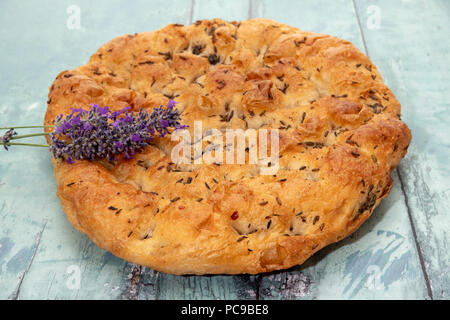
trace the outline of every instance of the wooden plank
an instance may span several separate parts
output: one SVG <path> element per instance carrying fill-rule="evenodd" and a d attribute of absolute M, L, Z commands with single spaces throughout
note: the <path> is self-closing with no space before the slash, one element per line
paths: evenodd
<path fill-rule="evenodd" d="M 55 195 L 55 186 L 49 153 L 45 150 L 18 148 L 0 156 L 0 219 L 3 227 L 0 232 L 0 298 L 39 299 L 61 299 L 74 298 L 91 299 L 136 298 L 136 267 L 95 246 L 92 242 L 73 228 L 68 222 Z M 23 3 L 2 0 L 0 14 L 0 39 L 5 49 L 0 51 L 0 92 L 3 98 L 0 104 L 0 126 L 8 124 L 41 124 L 45 112 L 48 87 L 61 70 L 73 68 L 86 62 L 91 54 L 101 45 L 118 35 L 156 29 L 171 23 L 189 23 L 192 2 L 155 0 L 150 4 L 146 1 L 90 1 L 85 0 L 75 2 L 80 9 L 81 29 L 68 29 L 66 25 L 68 4 L 64 2 L 38 1 Z M 78 271 L 80 275 L 80 285 L 78 289 L 76 277 Z"/>
<path fill-rule="evenodd" d="M 265 0 L 251 0 L 251 17 L 255 18 L 259 17 L 271 19 L 296 27 L 302 30 L 328 34 L 350 41 L 362 51 L 364 51 L 364 47 L 355 16 L 351 0 L 337 0 L 333 1 L 321 0 L 292 1 L 286 0 L 279 0 L 275 1 Z"/>
<path fill-rule="evenodd" d="M 185 299 L 189 300 L 208 299 L 214 300 L 221 299 L 236 299 L 240 300 L 249 299 L 256 299 L 257 291 L 256 292 L 257 282 L 257 276 L 240 275 L 238 276 L 224 276 L 220 275 L 208 276 L 177 276 L 158 273 L 157 292 L 156 298 L 161 299 Z"/>
<path fill-rule="evenodd" d="M 260 291 L 260 297 L 266 299 L 423 299 L 427 297 L 427 293 L 421 269 L 418 260 L 402 193 L 396 172 L 392 176 L 396 182 L 391 193 L 374 212 L 372 217 L 358 230 L 347 239 L 327 247 L 311 258 L 302 266 L 291 269 L 286 272 L 282 272 L 262 277 Z"/>
<path fill-rule="evenodd" d="M 17 149 L 0 157 L 0 200 L 0 220 L 4 226 L 0 231 L 0 298 L 166 299 L 285 298 L 427 298 L 426 288 L 398 177 L 394 174 L 395 186 L 391 194 L 376 211 L 371 219 L 352 237 L 321 251 L 304 265 L 287 271 L 261 276 L 171 276 L 129 264 L 98 248 L 70 226 L 55 196 L 55 187 L 48 153 L 35 149 Z M 47 1 L 20 3 L 5 0 L 0 3 L 0 38 L 6 49 L 0 52 L 0 93 L 4 98 L 0 104 L 0 125 L 41 123 L 45 108 L 47 88 L 59 71 L 81 65 L 103 43 L 120 34 L 152 30 L 173 22 L 184 23 L 205 18 L 221 17 L 228 20 L 243 20 L 247 15 L 267 17 L 312 31 L 332 34 L 351 41 L 363 51 L 364 46 L 350 1 L 304 1 L 300 4 L 284 1 L 153 1 L 150 9 L 147 1 L 76 1 L 81 10 L 81 30 L 66 29 L 66 4 Z M 409 22 L 409 28 L 424 35 L 413 40 L 414 48 L 420 48 L 419 38 L 431 47 L 444 46 L 437 53 L 430 49 L 426 58 L 413 53 L 407 61 L 401 58 L 411 54 L 405 34 L 407 14 L 398 12 L 406 6 L 408 10 L 418 2 L 405 4 L 395 10 L 384 1 L 380 5 L 382 11 L 381 30 L 367 32 L 364 19 L 369 2 L 357 3 L 368 47 L 372 57 L 406 109 L 406 120 L 420 141 L 414 141 L 404 165 L 400 167 L 409 206 L 435 297 L 448 298 L 449 282 L 444 270 L 448 270 L 448 223 L 443 210 L 448 207 L 448 151 L 438 141 L 447 146 L 448 103 L 443 90 L 449 79 L 437 65 L 448 65 L 448 46 L 440 41 L 449 31 L 444 13 L 448 11 L 448 3 L 440 2 L 428 6 L 422 1 L 414 13 L 426 12 L 435 24 L 426 25 L 424 31 Z M 429 97 L 437 103 L 423 111 L 409 106 L 428 102 Z M 78 266 L 81 276 L 80 289 L 72 282 Z M 413 101 L 408 89 L 413 89 L 419 99 Z M 419 72 L 417 66 L 427 65 L 427 72 Z M 425 128 L 419 119 L 425 119 L 430 123 Z M 435 136 L 426 128 L 436 128 Z M 386 48 L 396 48 L 395 52 L 386 52 Z M 398 22 L 394 12 L 403 16 Z M 427 150 L 426 155 L 416 150 Z M 425 133 L 419 137 L 415 132 Z"/>
<path fill-rule="evenodd" d="M 450 2 L 445 0 L 431 1 L 418 0 L 397 2 L 382 0 L 375 3 L 371 1 L 357 1 L 356 6 L 359 14 L 369 53 L 402 104 L 403 118 L 412 130 L 413 140 L 406 157 L 399 166 L 399 171 L 407 198 L 408 209 L 416 232 L 418 245 L 423 257 L 423 263 L 429 283 L 429 288 L 434 299 L 449 299 L 450 295 L 450 246 L 448 209 L 450 205 L 450 148 L 449 128 L 450 124 L 450 97 L 448 89 L 450 78 L 448 71 L 450 44 L 448 40 L 450 32 L 450 23 L 448 16 L 450 9 Z M 379 11 L 379 29 L 373 27 L 374 11 Z"/>
<path fill-rule="evenodd" d="M 16 149 L 6 153 L 2 147 L 0 159 L 0 222 L 2 226 L 0 230 L 0 299 L 17 298 L 20 288 L 25 276 L 36 256 L 37 251 L 42 249 L 41 238 L 48 225 L 48 219 L 47 212 L 59 212 L 51 210 L 56 202 L 49 198 L 49 193 L 54 194 L 53 184 L 51 180 L 52 174 L 49 155 L 46 150 L 29 148 Z M 38 71 L 33 72 L 33 67 L 42 63 L 40 54 L 31 54 L 28 45 L 34 40 L 27 35 L 28 30 L 23 23 L 16 22 L 26 20 L 19 19 L 15 20 L 15 12 L 19 12 L 23 9 L 17 4 L 2 2 L 0 10 L 0 38 L 3 45 L 0 62 L 0 93 L 2 97 L 0 104 L 0 125 L 26 123 L 30 121 L 37 124 L 42 123 L 46 91 L 49 82 L 45 81 L 45 76 Z M 49 36 L 47 29 L 39 30 L 39 22 L 30 10 L 29 27 L 36 29 L 35 36 Z M 41 48 L 38 43 L 35 47 L 38 53 Z M 31 27 L 35 21 L 38 26 Z M 39 14 L 39 9 L 33 11 Z M 37 138 L 29 141 L 39 141 Z M 50 7 L 49 14 L 53 13 Z"/>
<path fill-rule="evenodd" d="M 249 1 L 245 0 L 237 1 L 209 0 L 194 0 L 193 17 L 193 23 L 197 20 L 206 19 L 220 18 L 229 21 L 236 21 L 248 19 L 249 13 Z"/>
<path fill-rule="evenodd" d="M 150 296 L 156 294 L 157 299 L 255 299 L 257 295 L 257 277 L 253 276 L 176 276 L 160 273 L 156 276 L 158 280 L 156 288 L 152 285 L 147 284 L 147 279 L 150 279 L 149 283 L 151 284 L 156 274 L 151 270 L 147 269 L 143 272 L 139 295 L 140 298 L 146 298 L 150 290 Z M 225 20 L 240 20 L 248 18 L 248 1 L 217 1 L 195 0 L 193 8 L 192 21 L 203 19 L 210 19 L 219 17 Z"/>
<path fill-rule="evenodd" d="M 300 267 L 262 277 L 259 295 L 262 299 L 328 299 L 332 298 L 359 299 L 405 299 L 419 299 L 427 297 L 426 285 L 421 270 L 420 263 L 408 217 L 407 210 L 397 174 L 393 173 L 394 188 L 390 195 L 374 213 L 372 218 L 349 238 L 323 250 Z M 351 41 L 364 52 L 364 42 L 360 32 L 352 1 L 348 0 L 332 1 L 303 1 L 295 7 L 291 1 L 280 0 L 276 1 L 252 1 L 251 15 L 274 19 L 305 30 L 333 35 Z"/>

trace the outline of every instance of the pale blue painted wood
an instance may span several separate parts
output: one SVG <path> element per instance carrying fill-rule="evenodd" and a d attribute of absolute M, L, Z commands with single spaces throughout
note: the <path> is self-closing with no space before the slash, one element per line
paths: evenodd
<path fill-rule="evenodd" d="M 428 298 L 422 271 L 419 264 L 412 234 L 409 225 L 409 221 L 400 185 L 396 183 L 389 195 L 374 212 L 372 216 L 364 225 L 348 238 L 324 249 L 314 256 L 303 265 L 284 272 L 277 273 L 273 275 L 263 276 L 261 283 L 260 296 L 269 299 L 421 299 Z M 398 182 L 396 171 L 392 177 Z"/>
<path fill-rule="evenodd" d="M 49 154 L 44 150 L 18 148 L 6 153 L 0 150 L 0 298 L 38 299 L 43 298 L 125 298 L 129 296 L 130 276 L 133 266 L 96 247 L 91 241 L 72 228 L 61 209 L 55 194 L 55 187 Z M 189 23 L 191 11 L 191 1 L 142 1 L 125 2 L 121 1 L 31 1 L 27 2 L 5 1 L 0 2 L 0 40 L 2 44 L 0 67 L 0 91 L 2 98 L 0 105 L 0 126 L 8 124 L 41 124 L 45 113 L 48 87 L 61 70 L 74 68 L 87 61 L 100 45 L 121 34 L 157 29 L 171 23 Z M 81 30 L 69 30 L 66 26 L 68 5 L 78 5 L 81 11 Z M 78 290 L 66 282 L 71 279 L 68 268 L 73 265 L 78 266 L 81 272 L 81 285 Z M 22 275 L 27 271 L 26 275 L 22 282 Z"/>
<path fill-rule="evenodd" d="M 220 299 L 285 298 L 290 299 L 355 298 L 424 298 L 428 295 L 398 177 L 394 174 L 395 186 L 391 194 L 376 211 L 371 219 L 350 238 L 321 251 L 303 266 L 269 275 L 253 276 L 231 276 L 181 277 L 168 275 L 127 263 L 98 248 L 86 237 L 75 231 L 68 222 L 55 195 L 55 186 L 48 153 L 43 150 L 17 148 L 8 154 L 0 152 L 0 298 L 39 299 L 43 298 L 154 299 Z M 30 1 L 26 2 L 0 1 L 0 42 L 4 45 L 0 54 L 0 125 L 42 123 L 48 87 L 59 72 L 83 64 L 100 45 L 118 35 L 156 29 L 173 22 L 186 24 L 199 19 L 219 17 L 229 20 L 239 20 L 258 16 L 271 18 L 307 30 L 332 34 L 351 41 L 363 51 L 365 46 L 360 33 L 352 1 L 185 1 L 82 1 Z M 445 273 L 448 269 L 448 238 L 444 237 L 449 224 L 439 225 L 428 216 L 442 218 L 448 202 L 448 139 L 445 135 L 449 122 L 444 113 L 448 105 L 444 88 L 449 76 L 432 68 L 432 76 L 419 72 L 412 62 L 422 60 L 413 52 L 424 52 L 417 44 L 411 49 L 413 57 L 405 60 L 409 53 L 406 39 L 399 45 L 380 46 L 392 32 L 405 32 L 408 12 L 402 12 L 404 18 L 396 23 L 392 12 L 385 16 L 391 21 L 375 33 L 365 30 L 364 21 L 367 4 L 358 1 L 356 6 L 360 13 L 364 34 L 370 54 L 401 101 L 414 136 L 424 140 L 416 148 L 424 148 L 434 156 L 428 158 L 419 154 L 400 170 L 408 196 L 408 203 L 418 230 L 418 237 L 432 284 L 435 297 L 448 297 L 449 285 Z M 424 22 L 413 20 L 428 31 L 434 30 L 426 21 L 437 20 L 437 25 L 448 34 L 448 22 L 444 21 L 447 4 L 425 6 L 421 1 L 417 13 L 424 12 Z M 428 118 L 424 110 L 411 109 L 410 105 L 417 105 L 408 92 L 419 89 L 426 87 L 438 106 L 431 109 L 434 116 Z M 81 30 L 66 29 L 67 7 L 73 4 L 81 8 Z M 448 41 L 433 48 L 432 56 L 424 59 L 448 64 Z M 81 273 L 80 289 L 71 287 L 70 266 L 79 266 Z M 428 151 L 425 142 L 431 139 L 437 148 L 436 139 L 444 140 L 447 150 Z M 442 127 L 440 136 L 430 137 L 425 118 L 435 128 Z M 402 77 L 404 73 L 425 78 L 426 82 L 411 81 Z M 445 36 L 437 34 L 426 43 L 430 45 Z M 383 2 L 381 11 L 397 12 Z M 420 93 L 420 104 L 425 103 L 427 94 Z M 430 184 L 431 179 L 437 179 L 438 185 Z M 425 189 L 419 186 L 424 181 L 428 182 Z M 421 218 L 421 212 L 427 213 L 427 219 Z M 394 63 L 386 63 L 391 56 Z M 440 244 L 437 253 L 432 252 Z M 424 157 L 425 165 L 419 163 Z"/>
<path fill-rule="evenodd" d="M 394 173 L 394 190 L 379 208 L 375 210 L 371 219 L 356 233 L 352 237 L 326 249 L 310 260 L 305 266 L 271 276 L 263 276 L 261 281 L 260 298 L 287 298 L 291 299 L 302 298 L 340 298 L 363 299 L 382 298 L 401 299 L 405 298 L 422 299 L 427 297 L 426 287 L 414 241 L 403 194 L 400 189 L 400 182 Z M 253 1 L 252 15 L 274 19 L 305 30 L 333 35 L 353 42 L 361 51 L 365 51 L 364 43 L 360 30 L 352 1 L 344 0 L 334 1 L 316 0 L 295 2 L 284 0 L 268 1 Z M 398 272 L 393 276 L 393 269 Z"/>
<path fill-rule="evenodd" d="M 302 30 L 328 34 L 350 41 L 357 46 L 360 50 L 364 50 L 362 40 L 356 20 L 354 11 L 351 0 L 336 0 L 332 1 L 324 0 L 304 0 L 300 1 L 282 0 L 273 1 L 269 0 L 251 0 L 251 17 L 255 18 L 260 17 L 272 19 L 298 28 Z"/>
<path fill-rule="evenodd" d="M 203 19 L 207 19 L 220 18 L 229 21 L 235 21 L 244 20 L 249 18 L 250 1 L 245 0 L 237 1 L 209 0 L 195 0 L 193 8 L 193 23 L 197 20 Z"/>
<path fill-rule="evenodd" d="M 384 0 L 382 1 L 357 1 L 356 3 L 370 56 L 382 73 L 402 104 L 403 118 L 412 130 L 413 139 L 407 155 L 400 165 L 399 170 L 403 183 L 411 216 L 417 235 L 418 244 L 423 256 L 424 265 L 434 299 L 450 299 L 450 293 L 450 221 L 448 212 L 450 207 L 450 99 L 449 86 L 450 44 L 449 40 L 450 30 L 450 1 L 445 0 L 429 1 L 420 0 L 396 2 Z M 373 28 L 370 18 L 370 5 L 375 5 L 380 14 L 380 29 Z"/>

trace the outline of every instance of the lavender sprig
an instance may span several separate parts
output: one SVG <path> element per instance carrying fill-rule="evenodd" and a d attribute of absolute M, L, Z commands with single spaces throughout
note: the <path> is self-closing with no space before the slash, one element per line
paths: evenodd
<path fill-rule="evenodd" d="M 114 161 L 119 154 L 124 154 L 124 159 L 131 159 L 137 151 L 148 145 L 156 135 L 163 137 L 173 130 L 183 129 L 187 127 L 180 124 L 180 115 L 178 110 L 174 107 L 176 102 L 171 99 L 166 107 L 161 106 L 149 112 L 141 109 L 138 113 L 133 112 L 129 113 L 130 106 L 118 111 L 112 111 L 107 107 L 102 107 L 93 104 L 89 110 L 79 109 L 72 109 L 71 113 L 65 117 L 61 114 L 56 119 L 53 133 L 49 133 L 50 145 L 50 150 L 55 159 L 63 159 L 68 163 L 72 163 L 76 160 L 95 160 L 103 158 Z M 32 134 L 13 137 L 17 133 L 11 128 L 3 137 L 3 144 L 7 151 L 7 146 L 14 144 L 36 146 L 46 146 L 29 144 L 11 143 L 11 139 L 29 137 L 39 135 L 47 135 L 47 133 Z"/>
<path fill-rule="evenodd" d="M 81 159 L 94 160 L 104 158 L 110 160 L 116 160 L 118 154 L 124 154 L 124 159 L 131 159 L 137 150 L 146 147 L 157 132 L 162 137 L 170 133 L 169 129 L 172 128 L 176 130 L 185 128 L 180 122 L 180 116 L 178 110 L 174 108 L 175 102 L 171 100 L 166 108 L 160 107 L 156 108 L 150 113 L 142 109 L 137 113 L 128 113 L 129 107 L 116 111 L 110 111 L 108 107 L 101 107 L 93 104 L 89 111 L 81 109 L 72 109 L 72 113 L 63 119 L 61 114 L 57 119 L 55 130 L 50 136 L 50 149 L 56 159 L 65 159 L 69 164 Z"/>
<path fill-rule="evenodd" d="M 3 145 L 6 150 L 8 150 L 8 146 L 11 139 L 14 135 L 17 135 L 17 132 L 12 128 L 11 128 L 3 135 L 2 139 Z"/>

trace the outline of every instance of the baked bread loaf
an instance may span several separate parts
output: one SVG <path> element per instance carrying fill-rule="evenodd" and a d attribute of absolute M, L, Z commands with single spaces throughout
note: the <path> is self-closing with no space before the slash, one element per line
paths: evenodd
<path fill-rule="evenodd" d="M 252 274 L 288 268 L 302 263 L 318 250 L 351 234 L 369 217 L 374 209 L 392 188 L 391 172 L 406 153 L 411 137 L 410 130 L 400 119 L 400 105 L 370 60 L 349 42 L 330 36 L 308 32 L 266 19 L 255 19 L 231 23 L 216 19 L 199 21 L 189 26 L 173 24 L 156 31 L 117 37 L 100 48 L 85 65 L 59 74 L 50 89 L 45 124 L 52 124 L 57 115 L 70 113 L 70 107 L 85 108 L 94 103 L 116 110 L 129 106 L 136 111 L 165 105 L 173 98 L 182 114 L 182 121 L 192 133 L 194 120 L 201 120 L 205 137 L 210 129 L 279 129 L 279 171 L 272 175 L 259 174 L 258 165 L 240 164 L 175 164 L 171 158 L 171 151 L 176 143 L 169 136 L 157 139 L 131 160 L 119 159 L 115 162 L 101 161 L 76 161 L 73 165 L 53 159 L 58 196 L 70 222 L 97 245 L 128 261 L 171 274 Z"/>

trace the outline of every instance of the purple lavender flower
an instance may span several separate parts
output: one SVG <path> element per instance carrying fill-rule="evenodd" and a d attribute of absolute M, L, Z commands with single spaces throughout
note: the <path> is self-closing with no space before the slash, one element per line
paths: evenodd
<path fill-rule="evenodd" d="M 105 106 L 104 108 L 103 106 L 103 108 L 98 105 L 92 105 L 92 108 L 96 108 L 99 114 L 104 115 L 108 114 L 109 110 L 109 108 Z"/>
<path fill-rule="evenodd" d="M 134 142 L 141 142 L 142 140 L 141 136 L 138 134 L 133 134 L 131 140 Z"/>
<path fill-rule="evenodd" d="M 110 117 L 115 119 L 116 118 L 123 113 L 124 113 L 131 109 L 131 107 L 127 107 L 123 109 L 118 111 L 111 112 L 111 113 Z"/>
<path fill-rule="evenodd" d="M 17 132 L 13 130 L 15 129 L 11 129 L 7 131 L 6 132 L 2 137 L 2 142 L 4 143 L 4 147 L 7 151 L 8 149 L 7 143 L 10 142 L 11 138 L 15 135 L 17 135 Z"/>
<path fill-rule="evenodd" d="M 72 114 L 77 112 L 78 113 L 87 113 L 87 111 L 81 108 L 70 108 L 70 109 L 72 112 Z"/>
<path fill-rule="evenodd" d="M 83 130 L 86 131 L 91 131 L 93 129 L 92 125 L 91 125 L 87 122 L 83 122 L 82 127 Z"/>
<path fill-rule="evenodd" d="M 167 108 L 173 108 L 177 102 L 173 101 L 175 100 L 170 99 L 167 105 Z"/>
<path fill-rule="evenodd" d="M 93 160 L 104 158 L 112 161 L 117 159 L 116 155 L 123 153 L 126 159 L 130 159 L 134 156 L 136 151 L 148 145 L 156 133 L 162 137 L 169 133 L 171 128 L 177 130 L 187 127 L 180 124 L 180 114 L 174 107 L 176 101 L 170 100 L 166 108 L 162 106 L 156 108 L 150 113 L 141 109 L 139 113 L 129 112 L 130 107 L 117 111 L 110 111 L 108 107 L 101 107 L 97 105 L 91 105 L 91 110 L 71 109 L 72 113 L 65 117 L 61 115 L 57 117 L 55 129 L 49 136 L 51 141 L 50 149 L 55 159 L 65 159 L 67 163 L 72 163 L 76 160 Z"/>

